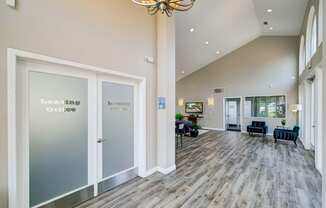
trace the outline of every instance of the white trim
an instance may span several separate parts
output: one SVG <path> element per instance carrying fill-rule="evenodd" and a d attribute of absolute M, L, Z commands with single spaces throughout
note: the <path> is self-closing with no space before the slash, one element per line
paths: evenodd
<path fill-rule="evenodd" d="M 47 201 L 32 207 L 33 208 L 38 208 L 48 204 L 49 203 L 53 202 L 57 200 L 65 197 L 69 195 L 82 190 L 86 188 L 91 186 L 92 185 L 88 185 L 84 186 L 69 192 L 59 196 Z"/>
<path fill-rule="evenodd" d="M 39 54 L 24 51 L 10 48 L 7 49 L 9 55 L 12 59 L 14 57 L 15 61 L 19 58 L 25 58 L 34 60 L 47 62 L 56 64 L 60 64 L 66 66 L 75 67 L 84 70 L 100 73 L 118 76 L 119 77 L 124 77 L 129 78 L 140 81 L 144 81 L 147 79 L 144 77 L 142 77 L 125 73 L 119 72 L 112 70 L 98 67 L 89 65 L 82 64 L 75 62 L 57 58 L 47 56 Z"/>
<path fill-rule="evenodd" d="M 90 75 L 89 79 L 88 80 L 88 129 L 89 127 L 88 136 L 88 184 L 94 184 L 94 196 L 97 196 L 97 190 L 98 192 L 96 180 L 97 172 L 97 163 L 93 161 L 97 161 L 97 143 L 96 139 L 97 133 L 97 103 L 93 101 L 97 99 L 97 82 L 96 75 Z"/>
<path fill-rule="evenodd" d="M 166 175 L 176 170 L 176 165 L 174 165 L 168 168 L 155 167 L 147 171 L 146 172 L 144 175 L 140 176 L 140 177 L 144 178 L 152 175 L 158 172 L 162 173 L 162 174 Z"/>
<path fill-rule="evenodd" d="M 78 70 L 86 71 L 95 73 L 106 74 L 113 76 L 118 79 L 133 79 L 139 86 L 139 103 L 140 107 L 139 112 L 139 130 L 137 133 L 139 141 L 139 150 L 138 165 L 139 175 L 140 175 L 146 172 L 146 120 L 146 78 L 127 74 L 97 67 L 78 63 L 61 59 L 46 56 L 9 48 L 7 50 L 7 59 L 8 97 L 8 137 L 8 190 L 9 208 L 18 208 L 16 207 L 26 208 L 23 206 L 18 206 L 16 202 L 19 202 L 18 196 L 17 177 L 17 153 L 16 132 L 17 128 L 16 117 L 16 74 L 17 62 L 21 57 L 24 61 L 26 59 L 33 62 L 36 61 L 46 62 L 52 64 L 57 64 L 70 67 L 78 68 Z M 58 69 L 57 74 L 63 73 L 63 71 Z M 92 153 L 95 149 L 94 147 L 90 147 Z M 97 175 L 94 171 L 89 172 L 89 173 Z M 93 179 L 88 182 L 93 183 Z M 88 184 L 87 186 L 94 184 Z M 62 196 L 57 197 L 61 198 Z"/>
<path fill-rule="evenodd" d="M 158 167 L 155 167 L 147 171 L 141 175 L 140 176 L 140 177 L 145 178 L 152 175 L 157 172 L 158 172 Z"/>
<path fill-rule="evenodd" d="M 166 168 L 158 167 L 157 170 L 159 172 L 166 175 L 176 170 L 176 165 L 174 165 L 168 168 Z"/>
<path fill-rule="evenodd" d="M 7 50 L 7 78 L 8 80 L 7 85 L 8 89 L 7 93 L 8 99 L 7 107 L 8 115 L 7 119 L 8 119 L 8 164 L 8 197 L 9 208 L 17 208 L 17 182 L 16 177 L 11 176 L 16 176 L 17 172 L 17 162 L 16 154 L 17 150 L 16 137 L 16 54 L 12 50 Z"/>
<path fill-rule="evenodd" d="M 144 81 L 139 84 L 138 96 L 140 100 L 139 101 L 139 113 L 138 118 L 139 122 L 136 127 L 137 127 L 138 143 L 138 165 L 138 175 L 142 178 L 144 174 L 145 176 L 147 163 L 146 161 L 147 155 L 146 142 L 147 144 L 146 137 L 146 129 L 148 128 L 142 128 L 142 126 L 146 126 L 147 110 L 146 112 L 147 106 L 147 101 L 146 103 L 147 94 L 147 85 L 146 81 Z"/>
<path fill-rule="evenodd" d="M 226 114 L 225 116 L 226 110 L 226 100 L 229 99 L 240 99 L 240 126 L 242 130 L 243 127 L 243 106 L 244 108 L 243 101 L 244 97 L 240 96 L 233 96 L 229 97 L 225 96 L 223 98 L 223 126 L 226 130 Z"/>
<path fill-rule="evenodd" d="M 222 128 L 217 128 L 207 127 L 203 127 L 201 128 L 207 130 L 220 131 L 226 131 L 226 130 Z"/>

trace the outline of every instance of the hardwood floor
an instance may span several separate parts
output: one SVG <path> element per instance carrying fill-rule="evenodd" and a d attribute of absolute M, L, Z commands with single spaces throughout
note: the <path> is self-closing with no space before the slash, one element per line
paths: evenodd
<path fill-rule="evenodd" d="M 264 139 L 260 137 L 252 137 L 236 132 L 209 132 L 195 139 L 186 137 L 183 149 L 177 151 L 176 159 L 177 171 L 165 176 L 157 173 L 145 179 L 137 178 L 78 207 L 81 208 L 107 208 L 112 207 L 133 208 L 138 207 L 142 208 L 159 207 L 172 208 L 176 207 L 207 208 L 215 207 L 222 208 L 321 208 L 321 176 L 314 167 L 314 158 L 312 153 L 303 149 L 301 143 L 296 148 L 293 143 L 281 142 L 275 144 L 272 139 Z"/>

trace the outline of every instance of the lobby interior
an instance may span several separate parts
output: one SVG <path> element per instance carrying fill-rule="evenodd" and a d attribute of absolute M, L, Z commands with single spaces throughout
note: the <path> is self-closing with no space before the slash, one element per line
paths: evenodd
<path fill-rule="evenodd" d="M 321 208 L 326 206 L 324 173 L 326 173 L 326 96 L 325 6 L 324 0 L 199 0 L 161 1 L 123 0 L 71 1 L 7 0 L 0 3 L 0 99 L 0 208 L 33 208 L 166 207 L 277 208 L 290 207 Z"/>

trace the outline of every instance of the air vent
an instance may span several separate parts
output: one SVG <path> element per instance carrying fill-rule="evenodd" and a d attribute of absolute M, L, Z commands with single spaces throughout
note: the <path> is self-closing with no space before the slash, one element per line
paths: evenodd
<path fill-rule="evenodd" d="M 214 89 L 214 93 L 216 94 L 223 93 L 225 91 L 222 89 Z"/>
<path fill-rule="evenodd" d="M 268 25 L 269 24 L 268 21 L 264 21 L 263 23 L 264 25 Z"/>

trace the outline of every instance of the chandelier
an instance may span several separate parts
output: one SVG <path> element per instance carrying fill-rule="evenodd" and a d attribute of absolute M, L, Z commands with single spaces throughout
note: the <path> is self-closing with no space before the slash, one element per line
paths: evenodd
<path fill-rule="evenodd" d="M 151 15 L 155 15 L 159 10 L 162 14 L 166 13 L 165 14 L 170 17 L 171 16 L 173 11 L 187 11 L 192 8 L 195 2 L 195 0 L 131 0 L 135 3 L 143 6 L 147 8 L 148 12 Z"/>

